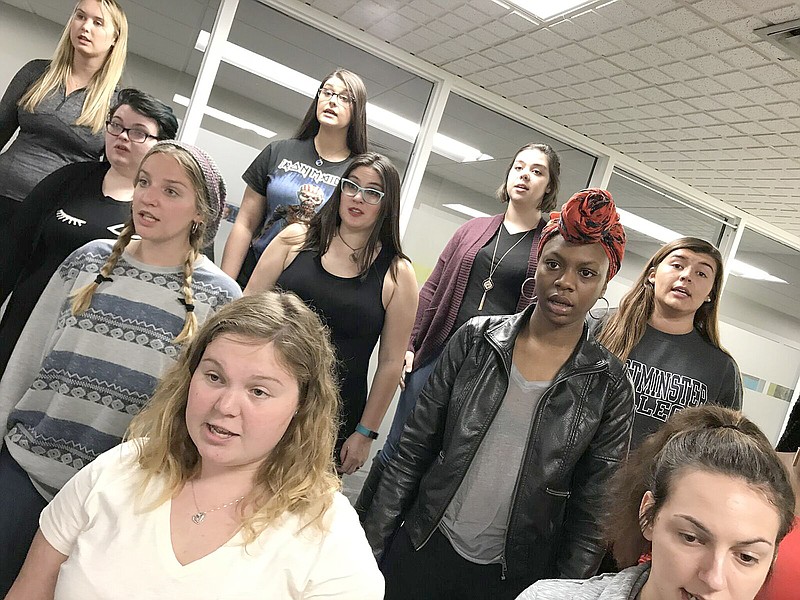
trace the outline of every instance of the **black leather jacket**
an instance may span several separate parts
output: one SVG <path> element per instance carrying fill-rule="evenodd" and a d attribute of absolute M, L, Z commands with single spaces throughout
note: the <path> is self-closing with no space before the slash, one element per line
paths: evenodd
<path fill-rule="evenodd" d="M 627 455 L 634 412 L 633 389 L 621 362 L 593 339 L 584 325 L 584 335 L 543 396 L 535 412 L 514 492 L 502 560 L 504 572 L 516 577 L 529 577 L 531 581 L 552 577 L 585 578 L 595 574 L 605 550 L 599 527 L 604 486 L 617 465 Z M 403 522 L 416 550 L 423 546 L 438 526 L 447 507 L 461 483 L 507 391 L 515 339 L 534 309 L 533 305 L 517 315 L 471 319 L 453 336 L 425 387 L 404 430 L 396 456 L 387 465 L 362 525 L 376 557 L 379 561 L 387 543 Z"/>

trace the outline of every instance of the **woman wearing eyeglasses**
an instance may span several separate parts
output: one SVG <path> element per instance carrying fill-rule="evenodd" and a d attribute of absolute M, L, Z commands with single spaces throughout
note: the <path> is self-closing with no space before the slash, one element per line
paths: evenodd
<path fill-rule="evenodd" d="M 293 139 L 273 142 L 260 153 L 242 176 L 247 185 L 235 222 L 225 245 L 221 268 L 244 288 L 265 248 L 291 222 L 306 222 L 332 194 L 353 156 L 367 151 L 366 105 L 366 87 L 359 76 L 347 70 L 338 69 L 322 79 L 319 89 Z M 297 205 L 300 209 L 286 210 Z"/>
<path fill-rule="evenodd" d="M 117 238 L 130 216 L 135 177 L 141 160 L 158 140 L 175 138 L 178 124 L 171 108 L 150 95 L 135 89 L 126 89 L 119 92 L 118 101 L 107 118 L 105 141 L 106 162 L 79 162 L 62 167 L 41 181 L 21 204 L 15 216 L 9 223 L 9 234 L 0 237 L 0 305 L 14 291 L 0 324 L 0 377 L 31 313 L 48 282 L 62 261 L 75 250 L 92 240 L 103 238 Z"/>
<path fill-rule="evenodd" d="M 401 248 L 399 232 L 400 178 L 395 168 L 386 157 L 373 153 L 356 156 L 343 175 L 340 185 L 308 225 L 294 224 L 284 229 L 263 253 L 245 290 L 246 296 L 276 286 L 295 293 L 318 312 L 329 329 L 337 354 L 342 402 L 342 412 L 336 450 L 340 473 L 351 474 L 363 465 L 397 386 L 408 338 L 411 332 L 417 303 L 417 287 L 413 268 Z M 370 357 L 379 337 L 380 341 L 377 370 L 367 394 L 367 371 Z"/>

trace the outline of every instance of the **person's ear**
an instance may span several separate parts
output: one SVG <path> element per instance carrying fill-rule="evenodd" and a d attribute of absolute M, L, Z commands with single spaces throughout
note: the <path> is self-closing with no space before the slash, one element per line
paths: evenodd
<path fill-rule="evenodd" d="M 639 515 L 639 519 L 643 537 L 647 540 L 652 542 L 652 537 L 653 523 L 652 521 L 645 523 L 644 519 L 647 512 L 655 503 L 655 499 L 651 491 L 648 490 L 644 495 L 640 504 Z"/>
<path fill-rule="evenodd" d="M 649 284 L 654 285 L 655 281 L 655 271 L 656 271 L 655 267 L 652 267 L 649 272 L 646 280 Z"/>

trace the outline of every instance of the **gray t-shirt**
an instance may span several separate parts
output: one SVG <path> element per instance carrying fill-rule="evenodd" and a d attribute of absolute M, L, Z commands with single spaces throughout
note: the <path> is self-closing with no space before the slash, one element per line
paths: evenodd
<path fill-rule="evenodd" d="M 498 563 L 503 552 L 513 493 L 529 435 L 531 421 L 541 397 L 550 385 L 551 381 L 538 381 L 530 382 L 524 379 L 516 367 L 512 363 L 511 375 L 506 395 L 479 448 L 460 486 L 445 512 L 440 528 L 457 552 L 467 560 L 480 564 Z"/>

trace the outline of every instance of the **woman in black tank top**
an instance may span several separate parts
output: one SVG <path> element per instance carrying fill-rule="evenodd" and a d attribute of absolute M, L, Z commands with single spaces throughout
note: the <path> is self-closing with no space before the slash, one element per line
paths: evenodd
<path fill-rule="evenodd" d="M 339 187 L 308 226 L 295 224 L 285 228 L 265 250 L 245 290 L 246 295 L 274 287 L 293 292 L 315 309 L 329 329 L 337 352 L 342 401 L 341 419 L 336 454 L 340 472 L 350 474 L 362 466 L 369 455 L 370 447 L 396 389 L 417 305 L 417 283 L 410 261 L 402 252 L 399 235 L 400 180 L 397 171 L 386 157 L 372 152 L 355 157 L 343 176 Z M 378 366 L 368 393 L 367 372 L 370 357 L 380 337 Z"/>

